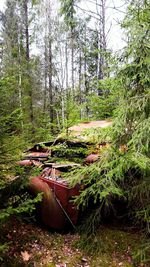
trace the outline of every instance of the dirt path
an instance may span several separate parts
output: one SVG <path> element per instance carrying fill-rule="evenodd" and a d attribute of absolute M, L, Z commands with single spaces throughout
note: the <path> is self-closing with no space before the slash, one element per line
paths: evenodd
<path fill-rule="evenodd" d="M 3 257 L 4 257 L 0 264 L 1 267 L 14 267 L 12 266 L 21 267 L 27 266 L 32 267 L 38 267 L 42 266 L 47 267 L 118 267 L 116 266 L 128 267 L 133 266 L 132 257 L 133 251 L 137 245 L 138 239 L 138 235 L 126 233 L 122 231 L 104 228 L 101 232 L 101 237 L 100 242 L 102 242 L 102 248 L 98 254 L 92 256 L 88 253 L 83 250 L 79 249 L 75 244 L 80 240 L 80 236 L 77 234 L 68 233 L 64 234 L 55 233 L 41 228 L 33 224 L 23 222 L 13 219 L 8 224 L 3 226 L 3 239 L 5 236 L 5 242 L 9 242 L 9 249 L 4 253 Z M 146 266 L 141 264 L 136 266 Z"/>

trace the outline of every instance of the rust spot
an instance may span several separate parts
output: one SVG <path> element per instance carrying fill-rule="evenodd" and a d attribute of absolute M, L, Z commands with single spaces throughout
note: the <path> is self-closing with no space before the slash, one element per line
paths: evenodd
<path fill-rule="evenodd" d="M 92 154 L 88 156 L 87 156 L 85 160 L 85 162 L 89 164 L 93 163 L 97 161 L 99 157 L 99 154 Z"/>
<path fill-rule="evenodd" d="M 30 157 L 35 158 L 33 157 L 38 158 L 46 158 L 51 154 L 48 152 L 44 152 L 46 153 L 40 152 L 33 152 L 31 153 L 30 153 L 26 156 Z"/>
<path fill-rule="evenodd" d="M 46 177 L 44 178 L 48 177 L 47 178 L 55 179 L 59 177 L 61 177 L 61 172 L 58 170 L 54 168 L 50 168 L 48 167 L 46 168 L 42 171 L 41 176 L 42 178 Z"/>
<path fill-rule="evenodd" d="M 34 163 L 30 160 L 21 160 L 23 161 L 19 161 L 18 164 L 20 166 L 32 166 L 33 164 Z"/>

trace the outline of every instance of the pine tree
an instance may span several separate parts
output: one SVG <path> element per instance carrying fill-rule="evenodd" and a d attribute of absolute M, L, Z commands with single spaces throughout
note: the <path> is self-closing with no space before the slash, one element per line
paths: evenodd
<path fill-rule="evenodd" d="M 128 207 L 128 212 L 126 215 L 134 222 L 141 221 L 145 227 L 146 225 L 149 232 L 150 207 L 149 203 L 150 199 L 149 174 L 150 174 L 150 126 L 150 76 L 149 78 L 150 68 L 149 60 L 150 54 L 149 41 L 150 33 L 150 29 L 149 25 L 150 21 L 150 14 L 148 1 L 140 0 L 131 1 L 127 10 L 127 14 L 122 26 L 126 31 L 128 43 L 124 53 L 124 60 L 125 62 L 119 71 L 117 77 L 120 93 L 117 116 L 114 122 L 111 134 L 112 138 L 112 143 L 110 147 L 100 154 L 100 160 L 96 163 L 80 170 L 80 174 L 75 175 L 72 183 L 83 182 L 87 187 L 75 202 L 84 207 L 88 206 L 91 199 L 98 205 L 96 212 L 90 219 L 91 230 L 95 223 L 100 223 L 104 210 L 107 212 L 111 210 L 116 211 L 115 203 L 121 199 Z"/>

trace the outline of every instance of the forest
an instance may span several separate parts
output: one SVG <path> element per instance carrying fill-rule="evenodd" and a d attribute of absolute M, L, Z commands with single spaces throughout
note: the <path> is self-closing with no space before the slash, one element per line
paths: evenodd
<path fill-rule="evenodd" d="M 4 9 L 0 10 L 0 266 L 67 267 L 84 267 L 150 266 L 150 122 L 150 0 L 144 0 L 31 0 L 6 0 Z M 46 158 L 46 167 L 55 162 L 60 167 L 69 170 L 64 176 L 67 181 L 69 189 L 80 185 L 80 193 L 71 200 L 81 215 L 77 226 L 71 226 L 61 232 L 41 225 L 37 220 L 36 210 L 44 198 L 45 191 L 39 192 L 34 197 L 29 191 L 30 178 L 41 174 L 44 163 L 33 166 L 19 166 L 18 162 L 24 158 L 24 152 L 30 152 L 31 147 L 39 149 L 39 143 L 41 151 L 50 153 Z M 109 123 L 110 127 L 102 128 L 90 128 L 77 135 L 72 136 L 70 129 L 77 125 L 81 125 L 100 121 Z M 87 163 L 85 158 L 90 155 L 98 155 L 95 160 Z M 57 213 L 55 218 L 57 222 Z"/>

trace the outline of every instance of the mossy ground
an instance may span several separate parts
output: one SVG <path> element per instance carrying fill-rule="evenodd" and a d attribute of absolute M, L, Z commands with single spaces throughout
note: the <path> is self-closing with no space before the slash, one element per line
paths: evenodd
<path fill-rule="evenodd" d="M 143 237 L 138 234 L 135 230 L 131 232 L 123 230 L 119 230 L 115 228 L 105 227 L 104 226 L 97 231 L 97 235 L 91 241 L 91 248 L 95 241 L 99 245 L 99 249 L 92 251 L 88 250 L 86 245 L 83 247 L 83 240 L 87 241 L 77 233 L 57 233 L 40 227 L 31 223 L 24 222 L 14 219 L 9 221 L 9 223 L 3 225 L 3 234 L 1 231 L 1 241 L 7 242 L 9 247 L 3 254 L 3 258 L 0 263 L 0 266 L 5 267 L 22 267 L 26 266 L 33 267 L 75 267 L 115 267 L 120 266 L 124 267 L 139 266 L 150 266 L 148 262 L 147 265 L 139 261 L 136 265 L 133 257 L 144 241 Z M 23 257 L 23 253 L 27 253 L 27 260 Z"/>

